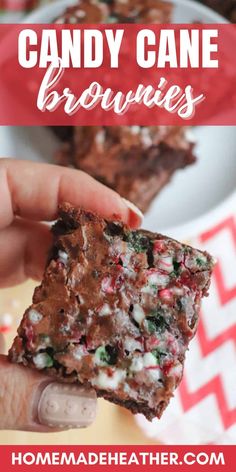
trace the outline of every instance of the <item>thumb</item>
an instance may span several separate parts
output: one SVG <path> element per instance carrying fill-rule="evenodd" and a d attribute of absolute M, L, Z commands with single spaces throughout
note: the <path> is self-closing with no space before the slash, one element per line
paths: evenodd
<path fill-rule="evenodd" d="M 6 356 L 0 355 L 0 429 L 20 430 L 42 432 L 51 432 L 65 429 L 86 427 L 94 421 L 96 414 L 96 396 L 95 392 L 76 385 L 53 382 L 50 378 L 43 375 L 38 372 L 15 364 L 11 364 Z"/>

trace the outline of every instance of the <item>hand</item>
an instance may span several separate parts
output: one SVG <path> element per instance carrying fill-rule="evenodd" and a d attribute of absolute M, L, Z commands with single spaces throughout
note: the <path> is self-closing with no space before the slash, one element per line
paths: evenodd
<path fill-rule="evenodd" d="M 135 229 L 141 222 L 142 214 L 134 205 L 121 198 L 118 194 L 99 183 L 84 173 L 76 170 L 68 169 L 46 164 L 38 164 L 25 161 L 17 161 L 10 159 L 0 159 L 0 287 L 5 287 L 20 283 L 29 277 L 41 280 L 51 240 L 49 225 L 41 221 L 48 222 L 56 219 L 58 205 L 64 201 L 96 212 L 102 216 L 107 217 L 118 216 L 126 223 Z M 96 396 L 94 391 L 85 392 L 83 388 L 73 385 L 64 385 L 53 381 L 44 375 L 21 366 L 10 364 L 6 356 L 0 356 L 0 429 L 26 430 L 42 432 L 66 429 L 70 427 L 80 427 L 87 426 L 95 419 L 96 409 Z M 0 352 L 2 341 L 0 337 Z"/>

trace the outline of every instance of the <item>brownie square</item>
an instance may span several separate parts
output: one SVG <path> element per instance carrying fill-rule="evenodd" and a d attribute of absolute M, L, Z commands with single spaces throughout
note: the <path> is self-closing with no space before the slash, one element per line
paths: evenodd
<path fill-rule="evenodd" d="M 188 140 L 186 128 L 162 126 L 161 127 L 119 126 L 104 127 L 74 127 L 72 139 L 65 141 L 55 155 L 55 159 L 58 164 L 77 168 L 89 174 L 104 184 L 118 192 L 125 198 L 136 204 L 143 212 L 147 211 L 153 199 L 170 180 L 176 171 L 194 163 L 196 159 L 193 153 L 193 144 Z"/>
<path fill-rule="evenodd" d="M 159 0 L 130 0 L 126 1 L 118 0 L 79 0 L 77 5 L 68 8 L 54 21 L 58 24 L 95 23 L 169 23 L 171 20 L 173 6 L 171 2 Z"/>
<path fill-rule="evenodd" d="M 149 419 L 161 416 L 182 377 L 185 354 L 190 342 L 196 331 L 201 299 L 207 295 L 214 261 L 210 255 L 162 235 L 142 230 L 131 230 L 119 221 L 107 221 L 94 214 L 64 204 L 60 209 L 59 218 L 53 229 L 54 243 L 42 283 L 35 291 L 32 304 L 26 311 L 9 354 L 12 361 L 43 371 L 65 382 L 72 382 L 96 389 L 97 395 L 123 406 L 135 413 L 141 412 Z"/>
<path fill-rule="evenodd" d="M 211 8 L 223 16 L 224 16 L 230 21 L 235 24 L 236 20 L 236 0 L 200 0 L 201 2 L 202 3 Z"/>

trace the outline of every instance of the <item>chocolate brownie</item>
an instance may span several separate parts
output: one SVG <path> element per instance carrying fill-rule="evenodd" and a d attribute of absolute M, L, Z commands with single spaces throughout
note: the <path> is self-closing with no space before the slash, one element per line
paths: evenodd
<path fill-rule="evenodd" d="M 167 1 L 157 0 L 100 0 L 79 0 L 77 5 L 67 8 L 65 12 L 56 19 L 54 23 L 61 24 L 92 23 L 169 23 L 171 19 L 172 9 L 172 3 Z"/>
<path fill-rule="evenodd" d="M 216 11 L 223 16 L 224 16 L 229 20 L 234 23 L 236 23 L 236 0 L 200 0 L 201 2 L 202 3 Z"/>
<path fill-rule="evenodd" d="M 184 128 L 166 127 L 112 126 L 114 127 L 54 127 L 54 131 L 63 142 L 55 157 L 56 162 L 61 165 L 70 166 L 83 170 L 136 204 L 144 213 L 148 208 L 150 203 L 171 178 L 177 169 L 181 169 L 195 162 L 195 158 L 193 154 L 193 145 L 188 139 Z M 55 22 L 60 24 L 91 23 L 170 23 L 173 8 L 172 3 L 155 0 L 132 0 L 125 2 L 121 0 L 97 1 L 81 1 L 77 5 L 67 9 Z"/>
<path fill-rule="evenodd" d="M 193 144 L 189 142 L 186 136 L 186 128 L 180 127 L 170 127 L 164 126 L 160 127 L 118 126 L 111 127 L 75 127 L 73 131 L 73 138 L 62 145 L 55 156 L 56 162 L 62 165 L 69 165 L 81 169 L 111 188 L 115 190 L 127 199 L 133 202 L 144 212 L 148 209 L 150 203 L 171 178 L 175 171 L 195 162 L 193 151 Z"/>
<path fill-rule="evenodd" d="M 95 389 L 98 395 L 112 402 L 123 406 L 135 413 L 141 412 L 149 419 L 161 416 L 182 377 L 185 353 L 197 327 L 201 298 L 207 295 L 214 261 L 208 253 L 199 251 L 165 236 L 142 230 L 133 231 L 118 221 L 107 221 L 94 214 L 64 204 L 59 211 L 60 218 L 53 228 L 54 244 L 42 283 L 35 291 L 32 304 L 25 313 L 9 355 L 13 362 L 21 363 L 57 377 L 63 381 L 76 383 Z"/>

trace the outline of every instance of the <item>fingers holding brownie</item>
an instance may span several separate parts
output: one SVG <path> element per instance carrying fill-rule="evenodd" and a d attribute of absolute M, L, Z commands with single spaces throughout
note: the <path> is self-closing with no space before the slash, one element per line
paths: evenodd
<path fill-rule="evenodd" d="M 142 217 L 141 212 L 131 203 L 121 198 L 117 193 L 98 182 L 86 174 L 77 170 L 67 169 L 52 165 L 33 163 L 26 161 L 18 161 L 11 159 L 0 159 L 0 181 L 1 195 L 0 218 L 0 245 L 1 249 L 0 260 L 0 287 L 5 287 L 23 282 L 26 278 L 41 279 L 46 262 L 48 251 L 51 242 L 50 225 L 41 222 L 45 221 L 50 222 L 56 218 L 59 204 L 65 201 L 95 212 L 106 217 L 114 215 L 119 219 L 134 228 L 140 225 Z"/>
<path fill-rule="evenodd" d="M 96 395 L 93 390 L 87 390 L 76 385 L 65 385 L 61 383 L 55 382 L 45 375 L 39 373 L 21 366 L 11 364 L 5 356 L 0 355 L 0 430 L 19 430 L 41 432 L 50 432 L 78 428 L 87 427 L 95 420 L 97 407 Z"/>
<path fill-rule="evenodd" d="M 33 163 L 28 161 L 22 161 L 11 159 L 0 159 L 0 180 L 1 194 L 0 221 L 0 229 L 1 229 L 11 224 L 16 216 L 38 221 L 52 221 L 57 217 L 58 205 L 63 202 L 67 201 L 72 204 L 97 213 L 104 217 L 113 217 L 115 216 L 132 227 L 138 227 L 142 219 L 142 215 L 138 208 L 129 202 L 121 198 L 119 194 L 100 183 L 82 171 L 46 164 Z"/>

